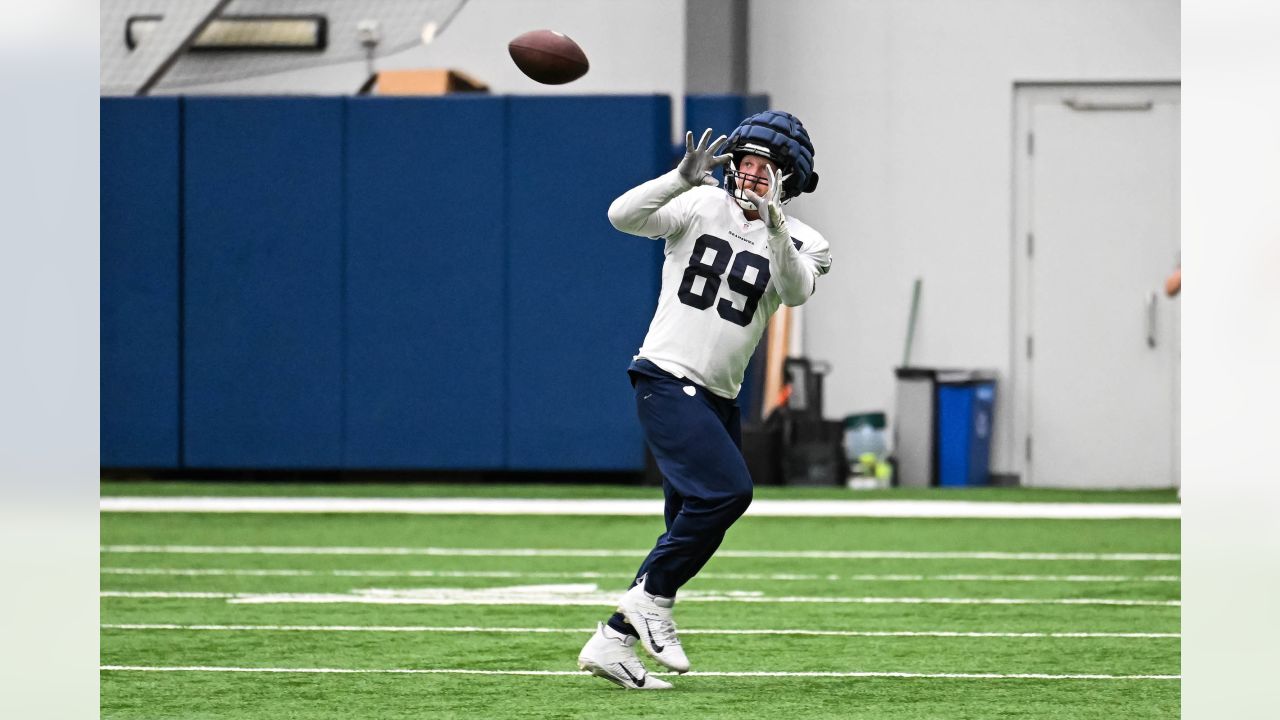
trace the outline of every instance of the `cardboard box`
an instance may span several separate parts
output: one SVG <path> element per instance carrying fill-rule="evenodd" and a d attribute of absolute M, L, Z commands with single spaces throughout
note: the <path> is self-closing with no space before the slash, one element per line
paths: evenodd
<path fill-rule="evenodd" d="M 383 96 L 428 96 L 464 92 L 488 92 L 489 88 L 486 84 L 461 71 L 452 69 L 410 69 L 408 70 L 388 70 L 379 72 L 370 78 L 358 92 L 363 95 L 368 94 Z"/>

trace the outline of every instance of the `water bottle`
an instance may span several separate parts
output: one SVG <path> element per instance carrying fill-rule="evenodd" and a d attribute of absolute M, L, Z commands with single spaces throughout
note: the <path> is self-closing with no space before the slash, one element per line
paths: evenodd
<path fill-rule="evenodd" d="M 873 456 L 877 462 L 885 459 L 887 448 L 885 428 L 886 420 L 884 412 L 871 412 L 847 416 L 844 421 L 845 444 L 845 456 L 852 476 L 875 477 L 875 463 L 867 463 L 862 460 L 864 455 Z"/>

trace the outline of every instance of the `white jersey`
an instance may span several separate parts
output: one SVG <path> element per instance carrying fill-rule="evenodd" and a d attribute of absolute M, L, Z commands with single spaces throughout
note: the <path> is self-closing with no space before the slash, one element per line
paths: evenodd
<path fill-rule="evenodd" d="M 737 398 L 747 365 L 774 311 L 782 304 L 794 306 L 804 303 L 816 288 L 816 278 L 830 269 L 829 243 L 815 230 L 789 215 L 786 222 L 791 242 L 779 237 L 773 243 L 763 220 L 747 220 L 742 209 L 723 189 L 712 186 L 689 187 L 674 170 L 631 190 L 614 201 L 609 210 L 610 221 L 620 230 L 645 237 L 665 238 L 665 256 L 658 307 L 637 358 L 642 357 L 675 376 L 686 378 L 725 398 Z"/>

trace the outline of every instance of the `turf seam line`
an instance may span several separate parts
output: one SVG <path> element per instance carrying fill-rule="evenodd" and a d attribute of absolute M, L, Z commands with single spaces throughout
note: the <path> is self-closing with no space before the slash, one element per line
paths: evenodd
<path fill-rule="evenodd" d="M 487 605 L 612 605 L 615 601 L 585 597 L 583 602 L 565 601 L 558 596 L 544 600 L 537 596 L 523 597 L 508 596 L 488 598 L 468 596 L 464 593 L 455 596 L 423 597 L 377 594 L 369 595 L 310 593 L 225 592 L 209 591 L 130 591 L 104 590 L 98 594 L 103 598 L 154 599 L 226 599 L 234 601 L 260 603 L 290 602 L 305 603 Z M 1092 605 L 1181 607 L 1181 600 L 1094 598 L 959 598 L 937 597 L 828 597 L 781 596 L 777 597 L 723 596 L 686 596 L 680 602 L 720 602 L 814 604 L 948 604 L 971 605 Z"/>
<path fill-rule="evenodd" d="M 860 671 L 836 672 L 731 671 L 690 671 L 681 677 L 782 677 L 885 678 L 1084 680 L 1182 680 L 1180 675 L 1139 674 L 1131 675 L 1096 674 L 986 673 L 932 673 Z M 442 674 L 563 676 L 588 677 L 588 673 L 579 671 L 523 670 L 488 670 L 449 668 L 282 668 L 260 667 L 184 666 L 150 666 L 100 665 L 99 671 L 183 672 L 278 673 L 333 674 Z M 651 673 L 655 675 L 669 675 L 672 673 Z"/>
<path fill-rule="evenodd" d="M 596 628 L 544 628 L 453 626 L 392 626 L 252 625 L 100 624 L 101 629 L 123 630 L 221 631 L 236 632 L 377 632 L 400 633 L 483 633 L 506 634 L 589 634 Z M 923 637 L 946 638 L 1030 638 L 1083 639 L 1101 638 L 1118 639 L 1181 639 L 1181 633 L 1064 632 L 978 632 L 956 631 L 873 631 L 786 629 L 699 629 L 683 628 L 680 633 L 688 635 L 764 635 L 842 637 Z"/>
<path fill-rule="evenodd" d="M 456 557 L 647 557 L 649 550 L 507 548 L 386 547 L 328 546 L 229 546 L 153 545 L 120 545 L 102 545 L 100 551 L 106 553 L 178 554 L 350 555 L 390 555 Z M 925 560 L 945 559 L 1069 561 L 1181 561 L 1179 553 L 1123 553 L 955 551 L 776 551 L 720 550 L 715 555 L 720 558 L 845 559 L 892 559 Z"/>
<path fill-rule="evenodd" d="M 622 579 L 634 577 L 634 573 L 610 572 L 558 572 L 407 570 L 343 570 L 204 568 L 154 568 L 102 567 L 99 573 L 119 575 L 288 577 L 373 577 L 478 578 L 543 578 Z M 1103 575 L 1000 575 L 964 574 L 946 575 L 866 574 L 845 575 L 831 574 L 798 574 L 720 573 L 711 572 L 698 574 L 699 579 L 733 580 L 804 581 L 824 580 L 828 581 L 939 582 L 1108 582 L 1124 583 L 1180 582 L 1180 575 L 1141 576 Z"/>

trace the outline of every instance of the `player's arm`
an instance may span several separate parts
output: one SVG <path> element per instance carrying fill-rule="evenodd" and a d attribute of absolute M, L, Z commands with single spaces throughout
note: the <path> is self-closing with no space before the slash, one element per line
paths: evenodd
<path fill-rule="evenodd" d="M 677 168 L 630 190 L 615 200 L 609 207 L 608 217 L 615 228 L 626 233 L 653 238 L 669 236 L 676 233 L 684 222 L 680 209 L 671 205 L 672 200 L 696 186 L 719 184 L 710 174 L 713 169 L 729 160 L 731 155 L 714 155 L 727 138 L 723 136 L 708 144 L 711 130 L 707 129 L 695 147 L 691 132 L 686 132 L 686 153 Z"/>
<path fill-rule="evenodd" d="M 772 278 L 783 304 L 789 306 L 802 305 L 816 290 L 817 277 L 829 271 L 830 265 L 829 249 L 825 242 L 812 242 L 802 251 L 791 238 L 785 215 L 781 208 L 781 188 L 787 176 L 775 175 L 773 168 L 768 168 L 769 188 L 762 197 L 749 189 L 745 191 L 749 199 L 756 204 L 760 217 L 764 219 L 768 234 L 768 244 Z"/>

